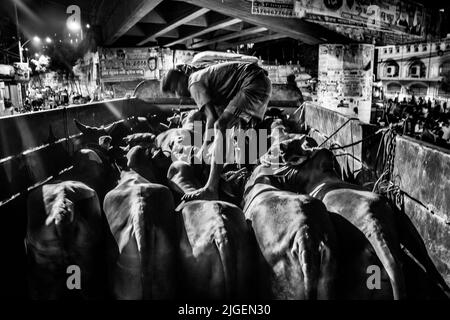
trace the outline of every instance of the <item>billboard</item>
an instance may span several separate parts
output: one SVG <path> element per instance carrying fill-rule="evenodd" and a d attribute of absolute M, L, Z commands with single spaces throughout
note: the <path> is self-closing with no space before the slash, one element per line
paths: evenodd
<path fill-rule="evenodd" d="M 372 30 L 394 33 L 408 34 L 420 37 L 425 37 L 425 27 L 426 13 L 425 8 L 421 5 L 401 0 L 294 0 L 294 13 L 296 17 L 304 19 L 308 21 L 332 25 L 343 25 L 358 28 L 363 27 Z"/>
<path fill-rule="evenodd" d="M 258 0 L 252 0 L 252 4 L 251 11 L 252 14 L 272 16 L 285 17 L 295 17 L 294 10 L 294 0 L 266 0 L 262 1 Z"/>
<path fill-rule="evenodd" d="M 426 31 L 426 25 L 438 24 L 437 19 L 430 19 L 431 11 L 426 9 L 423 5 L 403 0 L 252 0 L 251 14 L 292 18 L 297 18 L 322 25 L 337 32 L 357 41 L 372 43 L 373 38 L 380 43 L 395 43 L 425 40 L 426 32 L 430 33 L 434 28 L 430 27 Z"/>
<path fill-rule="evenodd" d="M 139 80 L 159 80 L 166 71 L 173 67 L 173 51 L 169 49 L 146 48 L 99 48 L 100 77 L 103 82 L 117 82 Z"/>
<path fill-rule="evenodd" d="M 354 117 L 358 117 L 362 121 L 369 123 L 370 121 L 372 98 L 373 67 L 374 51 L 374 46 L 369 44 L 352 44 L 348 45 L 334 44 L 325 44 L 319 46 L 319 55 L 318 84 L 317 95 L 319 104 L 326 108 Z"/>

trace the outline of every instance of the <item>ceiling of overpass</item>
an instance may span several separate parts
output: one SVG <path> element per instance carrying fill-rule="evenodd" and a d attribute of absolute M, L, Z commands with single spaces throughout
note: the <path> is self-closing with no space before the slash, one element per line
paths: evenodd
<path fill-rule="evenodd" d="M 280 17 L 257 16 L 251 14 L 251 1 L 241 0 L 214 1 L 206 0 L 185 0 L 181 1 L 169 0 L 133 0 L 125 1 L 116 0 L 102 2 L 98 9 L 98 19 L 103 28 L 102 32 L 104 45 L 127 46 L 151 46 L 156 45 L 168 47 L 177 46 L 193 49 L 208 49 L 224 50 L 235 46 L 243 42 L 251 42 L 255 43 L 288 37 L 310 44 L 314 44 L 326 42 L 348 42 L 349 39 L 337 33 L 318 25 L 296 19 L 287 19 Z"/>
<path fill-rule="evenodd" d="M 339 32 L 318 24 L 300 19 L 292 19 L 280 17 L 262 16 L 251 14 L 251 0 L 82 0 L 8 0 L 23 4 L 19 9 L 22 32 L 29 38 L 35 34 L 50 35 L 60 32 L 67 18 L 65 11 L 68 5 L 75 4 L 80 5 L 83 20 L 97 27 L 100 36 L 96 37 L 100 46 L 160 46 L 186 48 L 201 50 L 207 49 L 224 50 L 235 47 L 240 44 L 251 42 L 256 43 L 285 38 L 291 38 L 306 44 L 315 44 L 327 42 L 342 43 L 353 41 Z M 446 8 L 446 16 L 449 17 L 450 2 L 437 0 L 417 0 L 428 8 Z M 7 11 L 11 21 L 15 21 L 10 4 Z M 6 2 L 0 1 L 0 10 Z M 50 28 L 55 31 L 48 32 Z"/>

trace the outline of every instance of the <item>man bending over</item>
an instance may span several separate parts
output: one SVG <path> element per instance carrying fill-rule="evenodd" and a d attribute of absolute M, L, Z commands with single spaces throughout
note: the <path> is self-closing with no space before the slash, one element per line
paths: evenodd
<path fill-rule="evenodd" d="M 182 199 L 186 201 L 193 200 L 217 200 L 220 175 L 223 166 L 218 157 L 223 156 L 223 139 L 226 129 L 235 128 L 239 129 L 252 127 L 258 122 L 263 120 L 271 94 L 272 87 L 266 71 L 254 63 L 227 62 L 214 65 L 198 70 L 190 66 L 185 65 L 169 70 L 162 80 L 161 85 L 162 91 L 174 93 L 181 97 L 192 97 L 200 110 L 206 116 L 206 133 L 214 127 L 214 143 L 212 148 L 211 167 L 209 177 L 205 186 L 191 193 L 185 194 Z M 212 138 L 205 134 L 202 150 L 206 149 L 206 143 Z"/>

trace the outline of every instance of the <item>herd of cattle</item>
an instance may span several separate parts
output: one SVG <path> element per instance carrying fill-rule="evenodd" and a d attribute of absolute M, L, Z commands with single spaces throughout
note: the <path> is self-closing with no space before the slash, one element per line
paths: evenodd
<path fill-rule="evenodd" d="M 181 155 L 196 154 L 186 149 L 195 147 L 183 144 L 183 137 L 192 135 L 197 113 L 189 112 L 171 117 L 169 126 L 160 123 L 153 117 L 131 119 L 102 128 L 88 127 L 76 122 L 86 143 L 74 156 L 72 169 L 31 192 L 27 201 L 28 219 L 26 239 L 29 293 L 33 299 L 239 299 L 362 299 L 449 298 L 450 290 L 430 259 L 420 236 L 405 215 L 395 211 L 382 196 L 341 180 L 334 155 L 327 149 L 318 147 L 313 139 L 296 132 L 285 116 L 267 118 L 264 122 L 272 137 L 270 151 L 277 147 L 287 159 L 296 159 L 275 170 L 267 164 L 270 154 L 256 165 L 239 168 L 227 165 L 221 179 L 220 201 L 199 200 L 179 203 L 183 194 L 201 187 L 207 177 L 208 167 L 204 165 L 193 165 L 181 159 Z M 67 287 L 69 266 L 79 266 L 81 286 L 76 289 Z"/>

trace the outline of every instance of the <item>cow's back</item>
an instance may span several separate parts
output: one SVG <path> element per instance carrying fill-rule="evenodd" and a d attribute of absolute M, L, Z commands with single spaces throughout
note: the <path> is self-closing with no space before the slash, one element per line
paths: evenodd
<path fill-rule="evenodd" d="M 30 193 L 27 204 L 28 221 L 26 239 L 27 252 L 29 267 L 29 284 L 31 297 L 35 299 L 59 299 L 69 297 L 80 297 L 89 299 L 102 297 L 101 270 L 102 266 L 101 247 L 103 237 L 101 209 L 96 192 L 83 183 L 75 181 L 56 181 L 37 188 Z M 66 272 L 70 266 L 80 267 L 81 290 L 68 290 L 67 279 L 70 275 Z"/>
<path fill-rule="evenodd" d="M 258 272 L 261 298 L 272 299 L 320 299 L 332 298 L 334 294 L 336 241 L 334 230 L 324 206 L 320 201 L 308 196 L 272 189 L 257 194 L 246 208 L 245 214 L 252 226 L 258 246 L 259 263 Z"/>
<path fill-rule="evenodd" d="M 176 295 L 175 250 L 175 232 L 174 207 L 172 196 L 167 187 L 157 184 L 151 183 L 136 174 L 121 180 L 118 186 L 107 194 L 104 201 L 104 209 L 111 232 L 116 242 L 116 254 L 113 258 L 110 280 L 114 297 L 120 299 L 165 299 L 172 298 Z"/>
<path fill-rule="evenodd" d="M 253 283 L 252 279 L 254 258 L 248 230 L 243 213 L 241 209 L 227 202 L 198 200 L 187 203 L 183 208 L 179 219 L 181 264 L 183 280 L 183 294 L 191 299 L 242 299 L 251 298 L 253 294 Z"/>

